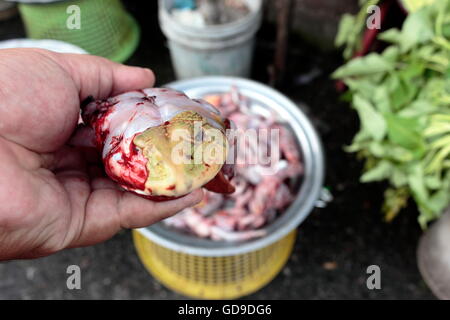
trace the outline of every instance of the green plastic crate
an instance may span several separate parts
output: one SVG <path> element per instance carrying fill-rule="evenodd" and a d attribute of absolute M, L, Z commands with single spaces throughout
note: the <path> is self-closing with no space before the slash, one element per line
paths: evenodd
<path fill-rule="evenodd" d="M 119 0 L 69 0 L 42 4 L 38 3 L 29 4 L 25 3 L 19 4 L 19 9 L 26 28 L 27 36 L 33 39 L 53 39 L 68 42 L 78 46 L 82 48 L 91 54 L 105 57 L 114 61 L 123 62 L 129 58 L 135 50 L 139 42 L 140 32 L 138 25 L 132 16 L 126 12 Z M 81 29 L 69 29 L 67 26 L 67 21 L 70 16 L 66 11 L 70 5 L 77 5 L 80 9 L 80 13 Z"/>

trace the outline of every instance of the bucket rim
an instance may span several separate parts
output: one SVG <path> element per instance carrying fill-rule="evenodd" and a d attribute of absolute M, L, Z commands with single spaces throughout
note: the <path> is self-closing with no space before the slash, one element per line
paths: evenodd
<path fill-rule="evenodd" d="M 232 38 L 239 34 L 247 34 L 251 36 L 258 30 L 262 19 L 262 0 L 256 0 L 256 9 L 252 11 L 241 19 L 227 23 L 215 25 L 208 25 L 207 28 L 187 25 L 179 22 L 172 17 L 167 7 L 167 0 L 159 0 L 159 12 L 160 26 L 166 35 L 171 35 L 175 34 L 179 35 L 188 36 L 198 39 L 206 39 L 210 40 L 215 39 L 221 39 Z"/>

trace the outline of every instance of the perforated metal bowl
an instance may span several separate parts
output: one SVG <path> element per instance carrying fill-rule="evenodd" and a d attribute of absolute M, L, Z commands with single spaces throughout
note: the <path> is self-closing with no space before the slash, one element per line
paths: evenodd
<path fill-rule="evenodd" d="M 256 113 L 267 114 L 269 110 L 273 110 L 278 116 L 280 121 L 285 123 L 294 133 L 301 151 L 304 168 L 302 179 L 297 188 L 297 193 L 294 201 L 279 217 L 266 227 L 267 236 L 245 242 L 236 243 L 203 239 L 183 233 L 168 227 L 161 223 L 145 228 L 138 229 L 140 233 L 148 239 L 165 248 L 184 254 L 207 257 L 221 257 L 245 254 L 268 246 L 288 235 L 308 216 L 320 194 L 323 183 L 324 173 L 324 161 L 321 143 L 315 130 L 306 116 L 296 104 L 277 91 L 260 83 L 245 79 L 220 76 L 222 77 L 205 77 L 169 83 L 165 86 L 182 91 L 192 98 L 200 98 L 206 95 L 228 92 L 232 86 L 236 86 L 244 96 L 250 98 L 252 110 Z"/>

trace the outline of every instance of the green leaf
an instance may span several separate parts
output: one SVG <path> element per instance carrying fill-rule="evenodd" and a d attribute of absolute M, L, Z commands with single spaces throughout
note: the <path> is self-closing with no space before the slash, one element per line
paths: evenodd
<path fill-rule="evenodd" d="M 370 136 L 372 136 L 375 140 L 380 141 L 385 137 L 386 133 L 386 123 L 383 117 L 380 113 L 376 111 L 369 101 L 360 96 L 361 95 L 356 94 L 353 98 L 353 103 L 354 107 L 357 111 L 361 121 L 362 130 L 366 131 Z"/>
<path fill-rule="evenodd" d="M 382 56 L 389 62 L 394 63 L 398 61 L 400 57 L 400 48 L 399 50 L 398 46 L 390 46 L 383 51 Z"/>
<path fill-rule="evenodd" d="M 395 162 L 406 163 L 411 161 L 415 159 L 416 157 L 413 152 L 400 146 L 384 141 L 377 141 L 371 140 L 373 141 L 364 143 L 363 148 L 366 148 L 370 153 L 372 155 L 377 158 L 389 160 Z"/>
<path fill-rule="evenodd" d="M 450 123 L 433 123 L 433 124 L 426 128 L 424 132 L 424 135 L 427 137 L 433 137 L 433 136 L 445 134 L 450 133 Z"/>
<path fill-rule="evenodd" d="M 418 221 L 422 229 L 424 230 L 426 229 L 429 222 L 436 218 L 436 214 L 432 211 L 426 207 L 422 206 L 419 204 L 418 203 L 418 207 L 420 214 L 418 218 Z"/>
<path fill-rule="evenodd" d="M 400 188 L 396 189 L 392 188 L 388 188 L 384 193 L 385 199 L 383 207 L 383 211 L 385 215 L 385 220 L 388 222 L 392 221 L 398 213 L 402 208 L 406 207 L 409 196 L 408 188 Z"/>
<path fill-rule="evenodd" d="M 434 200 L 434 198 L 441 198 L 441 197 L 447 200 L 448 201 L 443 201 L 441 206 L 437 208 L 433 208 L 437 211 L 443 210 L 445 206 L 447 206 L 450 201 L 450 171 L 447 171 L 447 172 L 444 177 L 440 180 L 441 182 L 438 188 L 434 188 L 438 190 L 432 196 L 432 200 Z M 445 193 L 442 196 L 441 193 Z"/>
<path fill-rule="evenodd" d="M 443 168 L 446 169 L 450 169 L 450 160 L 445 160 L 443 163 Z"/>
<path fill-rule="evenodd" d="M 393 72 L 386 77 L 384 84 L 384 85 L 389 94 L 395 92 L 400 85 L 400 79 L 399 75 Z"/>
<path fill-rule="evenodd" d="M 381 142 L 377 141 L 373 141 L 369 144 L 368 148 L 371 154 L 378 158 L 382 158 L 386 156 L 386 152 L 390 152 L 386 149 L 388 149 L 388 146 L 387 146 Z"/>
<path fill-rule="evenodd" d="M 425 185 L 424 177 L 424 173 L 423 166 L 419 163 L 415 163 L 410 166 L 408 180 L 410 188 L 411 189 L 416 200 L 421 206 L 428 201 L 429 195 L 428 191 Z"/>
<path fill-rule="evenodd" d="M 396 87 L 391 92 L 391 102 L 393 110 L 399 110 L 407 104 L 411 102 L 413 98 L 417 93 L 418 87 L 414 85 L 411 81 L 406 81 L 398 75 L 398 82 L 395 82 Z"/>
<path fill-rule="evenodd" d="M 349 14 L 344 14 L 341 19 L 339 24 L 338 31 L 335 41 L 335 46 L 339 47 L 343 46 L 350 38 L 353 34 L 354 27 L 355 25 L 356 19 L 353 15 Z"/>
<path fill-rule="evenodd" d="M 442 170 L 442 166 L 444 161 L 450 154 L 450 144 L 443 148 L 438 152 L 437 153 L 432 160 L 428 165 L 426 169 L 428 173 Z"/>
<path fill-rule="evenodd" d="M 373 94 L 372 100 L 377 110 L 381 112 L 382 113 L 387 113 L 392 111 L 391 108 L 389 96 L 387 89 L 383 86 L 378 86 L 375 90 Z"/>
<path fill-rule="evenodd" d="M 436 190 L 442 187 L 442 180 L 440 174 L 432 174 L 434 175 L 429 175 L 425 176 L 425 184 L 428 189 Z"/>
<path fill-rule="evenodd" d="M 441 148 L 450 145 L 450 135 L 446 135 L 434 141 L 430 144 L 430 148 L 436 149 L 437 148 Z"/>
<path fill-rule="evenodd" d="M 413 153 L 413 152 L 400 146 L 394 144 L 390 144 L 389 147 L 388 157 L 392 159 L 393 160 L 400 162 L 405 163 L 409 162 L 413 160 L 418 157 Z"/>
<path fill-rule="evenodd" d="M 364 131 L 365 130 L 360 130 L 355 136 L 353 140 L 351 145 L 344 148 L 345 152 L 357 152 L 367 147 L 367 146 L 370 142 L 372 139 L 368 132 Z"/>
<path fill-rule="evenodd" d="M 419 122 L 414 118 L 404 118 L 396 116 L 392 114 L 386 114 L 387 128 L 388 137 L 391 142 L 407 149 L 415 151 L 419 154 L 423 153 L 425 148 L 425 144 L 422 137 L 418 132 L 420 131 Z"/>
<path fill-rule="evenodd" d="M 428 222 L 441 216 L 445 208 L 449 205 L 450 201 L 450 171 L 447 171 L 438 190 L 431 195 L 427 201 L 427 206 L 419 206 L 421 214 L 419 218 L 419 223 L 423 226 L 421 227 L 426 227 Z"/>
<path fill-rule="evenodd" d="M 437 218 L 439 217 L 441 212 L 447 207 L 450 201 L 450 192 L 449 188 L 442 188 L 442 189 L 433 194 L 428 201 L 428 205 L 435 214 L 436 215 L 432 218 Z"/>
<path fill-rule="evenodd" d="M 408 16 L 403 24 L 402 30 L 394 29 L 390 29 L 380 34 L 378 37 L 381 40 L 395 44 L 400 46 L 402 52 L 406 52 L 418 45 L 431 40 L 434 35 L 433 25 L 430 14 L 428 10 L 421 10 L 414 13 L 408 15 Z"/>
<path fill-rule="evenodd" d="M 399 72 L 400 77 L 405 81 L 411 81 L 411 79 L 421 76 L 425 70 L 425 62 L 421 61 L 410 61 L 408 65 L 404 67 L 404 69 Z"/>
<path fill-rule="evenodd" d="M 393 170 L 392 174 L 389 179 L 391 183 L 395 188 L 399 188 L 404 187 L 408 185 L 408 177 L 404 171 L 399 168 L 395 168 L 397 169 Z"/>
<path fill-rule="evenodd" d="M 400 45 L 403 52 L 405 52 L 420 44 L 424 43 L 427 41 L 431 40 L 434 35 L 433 24 L 431 20 L 430 11 L 425 9 L 423 9 L 408 15 L 403 25 L 401 35 L 401 41 Z"/>
<path fill-rule="evenodd" d="M 367 99 L 369 99 L 372 97 L 373 93 L 376 89 L 377 88 L 375 83 L 366 79 L 355 79 L 348 78 L 345 82 L 352 92 L 359 92 L 360 95 Z"/>
<path fill-rule="evenodd" d="M 436 50 L 436 46 L 432 45 L 425 45 L 421 47 L 411 53 L 425 61 L 429 56 L 430 56 L 434 54 Z"/>
<path fill-rule="evenodd" d="M 379 34 L 378 37 L 380 40 L 395 44 L 400 44 L 402 40 L 402 35 L 401 31 L 395 28 L 393 28 Z"/>
<path fill-rule="evenodd" d="M 367 171 L 361 176 L 360 181 L 364 183 L 375 181 L 379 181 L 383 180 L 387 178 L 391 175 L 393 168 L 392 164 L 388 161 L 382 160 L 376 165 L 374 167 Z"/>
<path fill-rule="evenodd" d="M 332 75 L 333 78 L 336 79 L 357 76 L 361 76 L 374 74 L 384 72 L 390 71 L 394 69 L 394 65 L 386 59 L 379 55 L 380 54 L 372 53 L 364 57 L 360 57 L 353 59 L 345 65 L 337 69 Z"/>
<path fill-rule="evenodd" d="M 407 118 L 414 117 L 421 117 L 426 116 L 435 112 L 439 109 L 436 105 L 429 101 L 425 100 L 415 100 L 404 108 L 398 112 L 398 116 Z"/>

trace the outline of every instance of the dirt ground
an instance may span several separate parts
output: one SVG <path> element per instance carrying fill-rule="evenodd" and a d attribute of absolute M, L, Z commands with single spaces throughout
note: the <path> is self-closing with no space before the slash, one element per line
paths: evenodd
<path fill-rule="evenodd" d="M 321 135 L 326 153 L 327 165 L 326 185 L 334 196 L 334 200 L 326 209 L 315 209 L 298 230 L 298 237 L 293 254 L 282 272 L 267 286 L 246 298 L 257 299 L 434 299 L 419 274 L 416 263 L 416 247 L 421 231 L 416 221 L 418 212 L 412 205 L 390 224 L 383 223 L 380 211 L 383 188 L 382 184 L 361 185 L 358 181 L 361 164 L 351 155 L 343 152 L 343 146 L 349 143 L 359 124 L 355 113 L 344 103 L 340 102 L 333 83 L 328 76 L 341 62 L 339 54 L 319 52 L 297 39 L 292 39 L 289 49 L 288 66 L 289 71 L 285 83 L 280 90 L 295 100 L 306 104 L 305 112 L 309 115 Z M 135 252 L 129 231 L 123 231 L 108 242 L 91 247 L 66 250 L 52 256 L 35 260 L 15 261 L 0 263 L 0 299 L 179 299 L 183 297 L 165 288 L 150 276 L 140 262 Z M 151 67 L 157 75 L 157 84 L 161 85 L 175 79 L 164 39 L 159 30 L 156 13 L 150 10 L 139 10 L 135 1 L 127 1 L 127 6 L 139 21 L 142 29 L 141 45 L 128 64 Z M 274 49 L 274 29 L 266 24 L 258 35 L 253 78 L 264 82 L 268 81 L 267 68 L 271 61 Z M 24 32 L 19 18 L 0 23 L 0 40 L 22 37 Z M 66 267 L 72 264 L 80 265 L 82 274 L 82 289 L 70 291 L 66 287 Z M 368 290 L 366 286 L 366 267 L 374 264 L 381 267 L 381 290 Z M 306 81 L 309 75 L 315 75 L 311 81 Z"/>

